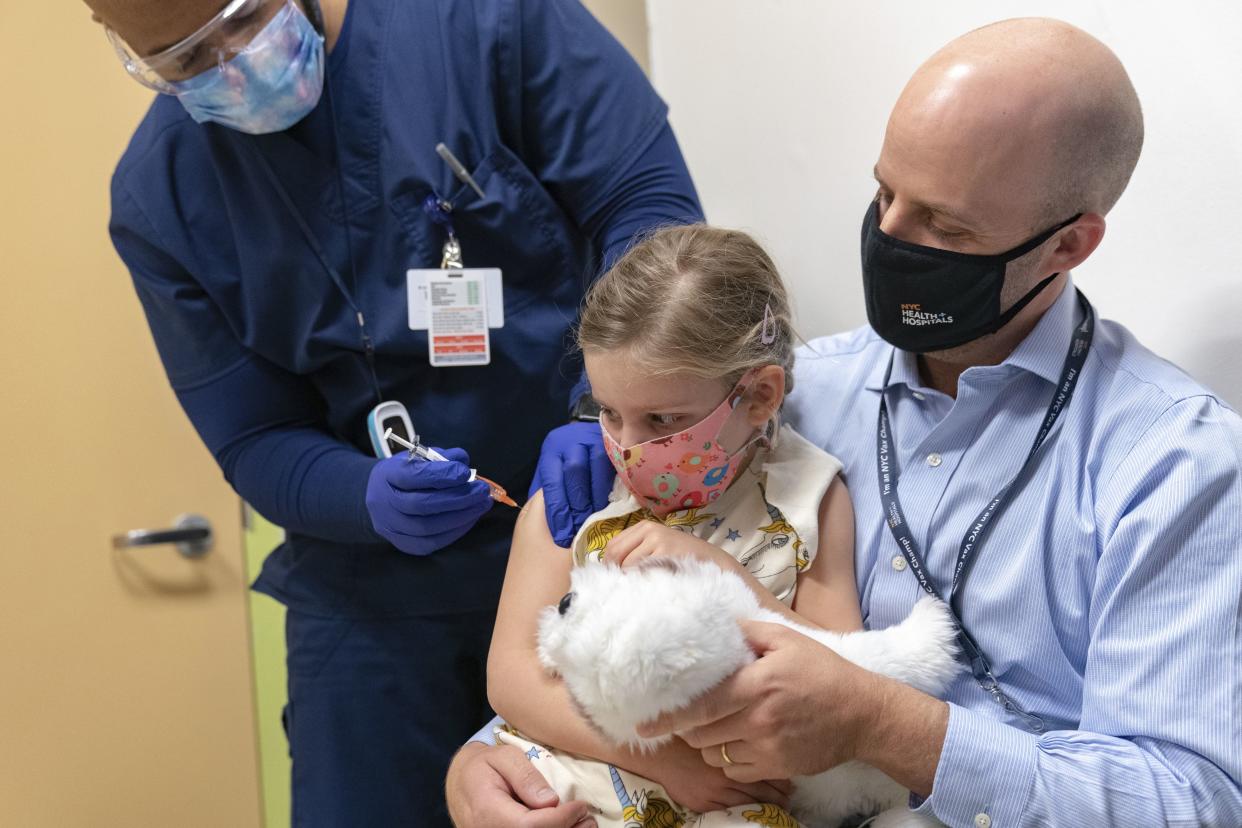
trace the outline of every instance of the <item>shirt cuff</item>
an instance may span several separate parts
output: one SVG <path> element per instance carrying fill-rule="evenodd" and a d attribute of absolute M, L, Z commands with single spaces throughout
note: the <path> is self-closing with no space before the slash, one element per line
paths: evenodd
<path fill-rule="evenodd" d="M 480 742 L 494 747 L 497 743 L 494 728 L 505 725 L 505 723 L 501 717 L 496 716 L 467 741 L 472 742 Z"/>
<path fill-rule="evenodd" d="M 980 828 L 1008 828 L 1019 825 L 1035 773 L 1038 749 L 1036 736 L 981 714 L 950 703 L 950 712 L 945 739 L 934 780 L 932 794 L 915 808 L 916 812 L 934 816 L 949 825 L 968 825 Z"/>

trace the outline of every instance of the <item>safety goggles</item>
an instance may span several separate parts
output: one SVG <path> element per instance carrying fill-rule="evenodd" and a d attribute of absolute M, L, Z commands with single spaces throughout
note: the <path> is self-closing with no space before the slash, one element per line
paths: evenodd
<path fill-rule="evenodd" d="M 110 27 L 104 28 L 128 73 L 145 86 L 161 93 L 177 94 L 177 84 L 213 68 L 220 67 L 247 48 L 255 36 L 282 7 L 293 4 L 293 0 L 231 0 L 211 20 L 183 40 L 152 55 L 141 57 Z"/>

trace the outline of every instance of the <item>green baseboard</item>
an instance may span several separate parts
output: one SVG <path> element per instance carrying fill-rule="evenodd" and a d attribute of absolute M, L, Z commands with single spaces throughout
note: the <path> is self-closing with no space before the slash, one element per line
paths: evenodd
<path fill-rule="evenodd" d="M 253 683 L 263 821 L 264 828 L 287 828 L 291 822 L 291 762 L 280 715 L 287 699 L 285 631 L 285 607 L 266 595 L 249 591 L 249 617 Z M 253 583 L 267 555 L 284 539 L 284 531 L 245 506 L 244 549 L 248 581 Z"/>

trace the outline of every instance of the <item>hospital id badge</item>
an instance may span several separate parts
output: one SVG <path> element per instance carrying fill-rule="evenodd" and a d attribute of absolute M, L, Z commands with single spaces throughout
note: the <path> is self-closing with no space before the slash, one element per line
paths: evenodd
<path fill-rule="evenodd" d="M 447 271 L 439 268 L 407 269 L 407 307 L 408 327 L 412 330 L 428 330 L 429 325 L 428 298 L 429 291 L 427 281 L 429 276 L 441 276 Z M 450 270 L 470 273 L 479 272 L 485 283 L 488 327 L 494 329 L 504 327 L 505 322 L 504 309 L 504 292 L 502 271 L 498 268 L 451 268 Z"/>
<path fill-rule="evenodd" d="M 430 365 L 434 367 L 454 367 L 488 365 L 490 361 L 490 337 L 488 323 L 487 283 L 483 273 L 477 269 L 448 269 L 428 272 L 426 278 L 427 294 L 426 311 Z"/>

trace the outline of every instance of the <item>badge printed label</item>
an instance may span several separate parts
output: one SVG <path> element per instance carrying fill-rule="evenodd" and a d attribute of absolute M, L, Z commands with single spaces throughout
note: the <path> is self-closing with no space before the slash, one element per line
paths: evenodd
<path fill-rule="evenodd" d="M 428 278 L 428 339 L 430 364 L 435 367 L 453 367 L 486 365 L 490 363 L 490 338 L 488 326 L 486 284 L 478 272 L 448 270 Z"/>

